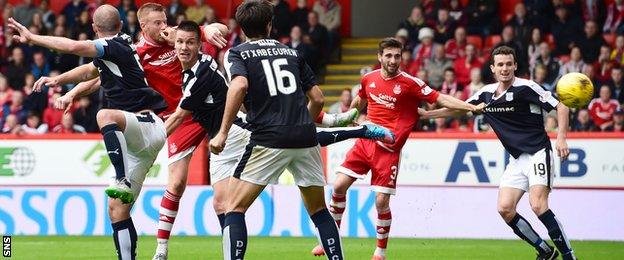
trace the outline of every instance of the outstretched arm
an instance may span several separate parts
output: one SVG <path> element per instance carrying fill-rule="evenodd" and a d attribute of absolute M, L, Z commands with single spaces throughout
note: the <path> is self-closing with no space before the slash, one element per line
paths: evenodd
<path fill-rule="evenodd" d="M 366 99 L 362 99 L 358 94 L 353 100 L 350 106 L 350 108 L 357 108 L 358 111 L 362 111 L 367 105 L 367 101 Z"/>
<path fill-rule="evenodd" d="M 68 113 L 74 100 L 81 97 L 86 96 L 98 90 L 100 86 L 100 81 L 99 77 L 98 77 L 91 80 L 82 82 L 78 84 L 68 92 L 64 95 L 56 99 L 54 106 L 56 109 L 63 110 Z"/>
<path fill-rule="evenodd" d="M 12 37 L 22 43 L 27 43 L 41 46 L 64 53 L 69 53 L 84 57 L 98 57 L 98 51 L 95 45 L 92 41 L 76 41 L 64 37 L 48 36 L 33 34 L 25 27 L 10 17 L 7 25 L 18 33 Z"/>
<path fill-rule="evenodd" d="M 558 131 L 556 145 L 556 149 L 559 157 L 563 160 L 567 158 L 569 154 L 569 150 L 566 139 L 566 136 L 569 125 L 569 108 L 560 102 L 556 107 L 558 120 Z"/>
<path fill-rule="evenodd" d="M 435 102 L 439 105 L 443 107 L 455 110 L 460 110 L 466 112 L 471 112 L 480 113 L 481 111 L 484 107 L 485 106 L 481 104 L 478 106 L 468 103 L 453 97 L 445 94 L 440 94 Z"/>
<path fill-rule="evenodd" d="M 316 85 L 311 88 L 311 89 L 307 91 L 306 95 L 307 95 L 309 101 L 308 104 L 308 110 L 310 114 L 313 119 L 318 117 L 319 113 L 322 111 L 324 103 L 324 97 L 322 92 L 320 88 Z"/>
<path fill-rule="evenodd" d="M 469 111 L 461 110 L 455 110 L 447 108 L 444 108 L 432 110 L 427 111 L 427 110 L 421 108 L 420 107 L 418 111 L 421 118 L 422 119 L 429 119 L 445 117 L 455 117 L 467 114 L 468 112 Z"/>
<path fill-rule="evenodd" d="M 165 122 L 165 126 L 168 137 L 173 131 L 173 130 L 177 128 L 191 112 L 192 111 L 185 110 L 178 106 L 173 114 L 169 116 Z"/>
<path fill-rule="evenodd" d="M 42 87 L 46 85 L 62 85 L 70 83 L 76 83 L 84 81 L 88 81 L 93 79 L 99 76 L 99 72 L 93 63 L 88 63 L 75 68 L 69 71 L 54 77 L 42 77 L 36 81 L 33 87 L 33 90 L 38 92 L 41 91 Z"/>
<path fill-rule="evenodd" d="M 224 148 L 226 139 L 229 131 L 232 125 L 238 111 L 239 111 L 248 88 L 248 81 L 246 77 L 241 76 L 237 76 L 231 81 L 230 86 L 227 93 L 226 103 L 223 117 L 221 127 L 217 135 L 210 140 L 210 147 L 212 153 L 219 154 Z"/>

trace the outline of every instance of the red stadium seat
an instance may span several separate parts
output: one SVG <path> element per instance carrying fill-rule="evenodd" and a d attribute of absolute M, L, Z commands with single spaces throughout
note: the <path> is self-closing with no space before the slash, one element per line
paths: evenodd
<path fill-rule="evenodd" d="M 570 56 L 568 55 L 561 55 L 560 54 L 559 59 L 561 63 L 562 64 L 563 64 L 569 61 L 570 60 Z"/>
<path fill-rule="evenodd" d="M 500 35 L 490 35 L 486 37 L 485 43 L 485 47 L 487 48 L 491 48 L 500 42 L 502 39 Z"/>
<path fill-rule="evenodd" d="M 475 35 L 468 35 L 466 39 L 467 43 L 474 45 L 476 48 L 476 49 L 480 50 L 483 46 L 483 42 L 481 36 Z"/>
<path fill-rule="evenodd" d="M 615 40 L 617 36 L 616 34 L 603 34 L 603 37 L 607 44 L 612 48 L 613 48 L 615 44 Z"/>
<path fill-rule="evenodd" d="M 550 34 L 546 34 L 545 39 L 545 40 L 550 46 L 554 48 L 556 45 L 554 40 L 554 36 L 553 35 L 549 33 Z"/>

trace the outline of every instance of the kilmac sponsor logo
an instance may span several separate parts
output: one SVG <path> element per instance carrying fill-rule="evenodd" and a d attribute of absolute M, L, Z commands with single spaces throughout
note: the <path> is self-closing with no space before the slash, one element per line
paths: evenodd
<path fill-rule="evenodd" d="M 36 165 L 36 160 L 35 156 L 33 152 L 30 148 L 24 147 L 0 147 L 0 176 L 25 176 L 29 175 L 33 172 Z"/>
<path fill-rule="evenodd" d="M 515 107 L 485 107 L 484 110 L 485 112 L 492 113 L 510 112 L 514 112 L 515 111 Z"/>
<path fill-rule="evenodd" d="M 370 95 L 373 100 L 378 104 L 386 106 L 388 108 L 394 109 L 395 107 L 395 103 L 397 100 L 397 98 L 395 97 L 389 96 L 382 93 L 381 92 L 378 96 L 376 95 L 371 93 Z"/>

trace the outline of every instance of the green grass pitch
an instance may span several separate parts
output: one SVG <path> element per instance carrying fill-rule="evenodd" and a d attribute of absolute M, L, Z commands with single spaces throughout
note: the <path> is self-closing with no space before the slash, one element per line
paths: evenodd
<path fill-rule="evenodd" d="M 391 238 L 389 242 L 388 259 L 534 259 L 533 249 L 520 240 L 479 240 L 457 239 L 407 239 Z M 14 236 L 12 242 L 12 259 L 115 259 L 112 237 L 48 236 Z M 320 260 L 326 258 L 313 257 L 309 252 L 316 243 L 316 239 L 312 238 L 250 237 L 246 259 L 295 259 L 299 260 L 312 259 Z M 186 236 L 184 237 L 173 237 L 170 241 L 169 259 L 222 259 L 221 252 L 221 237 L 194 237 Z M 592 241 L 572 241 L 572 246 L 580 259 L 624 259 L 624 242 Z M 375 245 L 375 239 L 343 238 L 346 259 L 370 259 Z M 137 259 L 151 259 L 155 249 L 156 241 L 154 236 L 140 236 Z"/>

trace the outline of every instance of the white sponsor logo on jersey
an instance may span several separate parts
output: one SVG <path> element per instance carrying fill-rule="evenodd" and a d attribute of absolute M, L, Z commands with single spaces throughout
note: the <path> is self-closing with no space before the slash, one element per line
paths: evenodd
<path fill-rule="evenodd" d="M 395 107 L 394 101 L 395 103 L 397 98 L 389 96 L 382 93 L 378 96 L 374 94 L 371 93 L 370 95 L 373 100 L 374 101 L 378 104 L 383 105 L 388 108 L 394 109 Z"/>
<path fill-rule="evenodd" d="M 150 65 L 157 66 L 161 66 L 165 64 L 168 64 L 172 62 L 177 61 L 176 53 L 175 50 L 171 50 L 171 51 L 165 53 L 158 56 L 158 59 L 153 61 L 149 62 Z"/>

